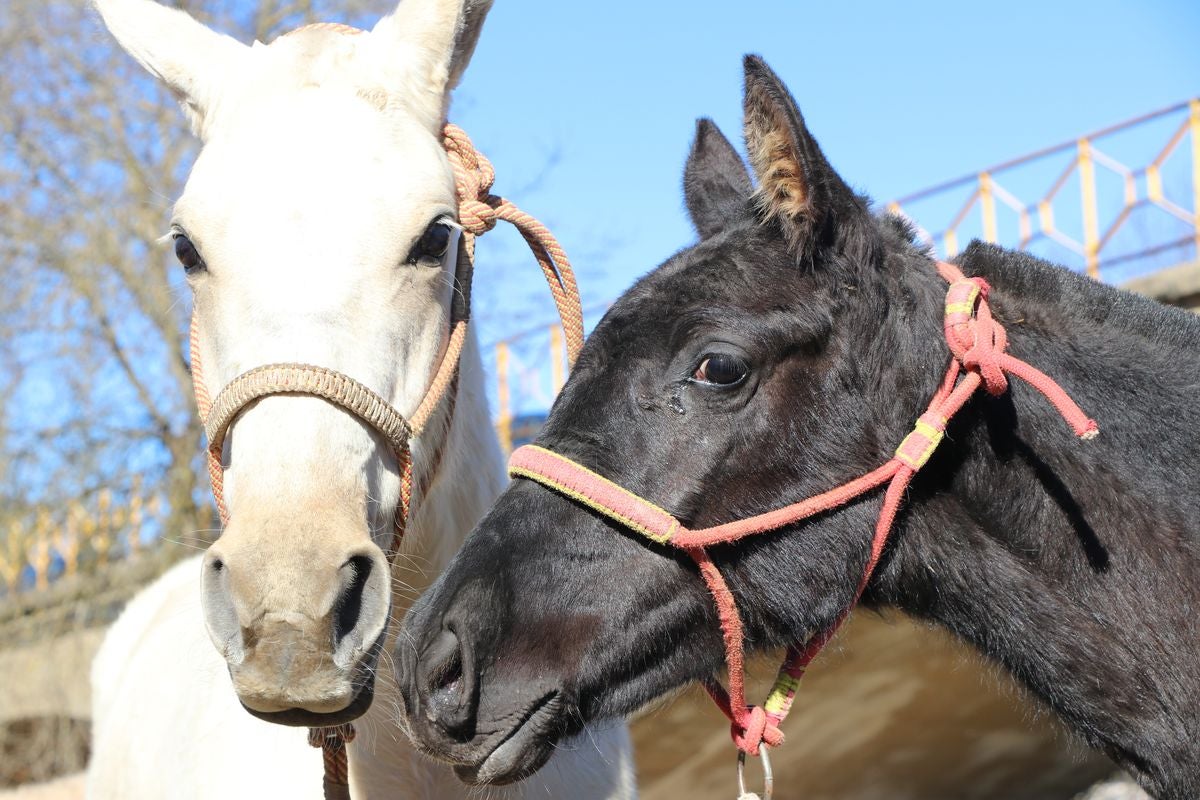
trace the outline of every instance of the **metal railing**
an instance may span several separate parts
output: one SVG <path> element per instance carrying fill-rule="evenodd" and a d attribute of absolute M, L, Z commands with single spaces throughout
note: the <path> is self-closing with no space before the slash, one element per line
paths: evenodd
<path fill-rule="evenodd" d="M 919 235 L 942 257 L 951 258 L 972 238 L 1032 252 L 1114 284 L 1200 256 L 1200 98 L 1195 98 L 910 194 L 885 204 L 888 210 L 905 216 L 918 225 Z M 490 368 L 494 381 L 495 425 L 505 449 L 527 434 L 537 412 L 545 413 L 565 379 L 565 354 L 560 326 L 549 324 L 515 334 L 493 344 Z M 1133 168 L 1124 162 L 1144 164 Z"/>
<path fill-rule="evenodd" d="M 1174 250 L 1200 252 L 1200 99 L 1193 99 L 893 200 L 886 208 L 925 224 L 950 210 L 949 221 L 923 236 L 945 257 L 955 256 L 964 240 L 964 229 L 986 241 L 1027 250 L 1046 240 L 1082 262 L 1057 257 L 1099 279 L 1107 277 L 1106 269 Z M 1143 166 L 1130 167 L 1099 145 L 1113 142 L 1136 154 L 1138 147 L 1151 150 Z M 1142 210 L 1160 212 L 1170 224 L 1142 230 L 1120 242 Z M 1168 164 L 1180 167 L 1172 172 L 1182 197 L 1171 198 L 1163 175 Z M 1190 139 L 1190 177 L 1183 168 L 1182 143 Z M 1015 230 L 1004 231 L 1002 227 L 1004 210 L 1015 221 Z M 1106 171 L 1115 181 L 1103 181 Z"/>
<path fill-rule="evenodd" d="M 115 561 L 122 561 L 159 545 L 161 538 L 161 502 L 156 494 L 144 499 L 138 486 L 128 498 L 118 502 L 108 490 L 101 490 L 90 503 L 74 502 L 58 514 L 45 507 L 11 519 L 0 537 L 0 600 L 26 592 L 47 590 L 55 581 L 101 571 Z"/>
<path fill-rule="evenodd" d="M 118 495 L 103 490 L 87 500 L 68 504 L 65 508 L 36 507 L 19 514 L 9 510 L 9 519 L 0 530 L 0 652 L 108 626 L 133 594 L 191 551 L 184 541 L 164 537 L 163 501 L 156 494 L 143 495 L 136 483 L 130 492 Z"/>
<path fill-rule="evenodd" d="M 565 341 L 561 325 L 553 324 L 510 336 L 493 344 L 494 367 L 496 379 L 496 403 L 495 426 L 505 452 L 512 451 L 514 443 L 514 420 L 521 416 L 521 410 L 532 401 L 547 409 L 565 381 L 567 367 Z M 521 407 L 514 408 L 514 394 L 519 394 L 522 400 Z M 518 381 L 514 393 L 513 379 L 515 375 Z M 531 363 L 528 357 L 530 351 L 535 356 Z M 544 337 L 544 349 L 538 346 Z"/>

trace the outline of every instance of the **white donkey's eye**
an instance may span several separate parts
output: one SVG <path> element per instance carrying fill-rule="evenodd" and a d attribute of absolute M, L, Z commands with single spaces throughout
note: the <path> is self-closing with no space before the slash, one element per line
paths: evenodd
<path fill-rule="evenodd" d="M 427 264 L 434 262 L 440 263 L 447 252 L 452 243 L 457 241 L 458 227 L 445 218 L 439 218 L 431 222 L 414 245 L 407 260 L 409 264 L 416 265 L 423 262 Z"/>
<path fill-rule="evenodd" d="M 196 247 L 188 237 L 180 231 L 173 234 L 175 254 L 189 276 L 207 270 L 206 266 Z"/>

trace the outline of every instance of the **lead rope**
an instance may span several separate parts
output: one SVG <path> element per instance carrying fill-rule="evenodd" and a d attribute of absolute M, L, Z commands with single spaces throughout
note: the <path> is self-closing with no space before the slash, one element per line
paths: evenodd
<path fill-rule="evenodd" d="M 551 291 L 564 332 L 569 366 L 573 365 L 583 344 L 584 330 L 578 290 L 572 268 L 564 251 L 550 231 L 540 222 L 505 199 L 491 193 L 495 175 L 492 165 L 475 147 L 465 132 L 455 124 L 446 124 L 444 131 L 444 145 L 449 155 L 459 197 L 459 223 L 476 237 L 492 229 L 498 219 L 505 220 L 517 228 L 535 256 Z"/>
<path fill-rule="evenodd" d="M 421 402 L 409 421 L 367 387 L 336 371 L 304 364 L 268 364 L 237 376 L 213 399 L 207 390 L 200 354 L 199 320 L 194 311 L 190 324 L 189 346 L 195 401 L 209 441 L 206 458 L 213 495 L 223 527 L 230 518 L 224 496 L 222 452 L 227 433 L 240 412 L 252 401 L 275 394 L 306 394 L 324 398 L 368 423 L 392 445 L 400 475 L 400 495 L 388 558 L 393 563 L 406 530 L 414 495 L 413 464 L 409 441 L 421 435 L 444 400 L 448 402 L 447 417 L 452 422 L 462 350 L 467 338 L 476 238 L 495 227 L 497 220 L 504 220 L 516 227 L 530 248 L 550 288 L 564 332 L 568 364 L 573 367 L 583 342 L 583 320 L 579 294 L 570 261 L 553 235 L 542 223 L 491 191 L 495 177 L 491 163 L 475 147 L 461 127 L 446 123 L 442 143 L 453 171 L 460 224 L 463 229 L 451 303 L 450 330 L 441 361 Z M 348 744 L 356 737 L 353 724 L 308 729 L 308 742 L 322 750 L 324 769 L 323 787 L 326 800 L 349 800 Z M 432 451 L 419 492 L 424 497 L 437 473 L 448 435 L 441 436 Z"/>

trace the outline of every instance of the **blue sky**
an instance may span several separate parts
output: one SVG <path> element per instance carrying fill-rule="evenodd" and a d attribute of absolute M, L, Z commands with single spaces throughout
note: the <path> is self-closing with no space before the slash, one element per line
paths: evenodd
<path fill-rule="evenodd" d="M 585 302 L 605 301 L 692 239 L 680 195 L 680 176 L 696 116 L 711 116 L 740 146 L 741 54 L 760 52 L 789 85 L 827 154 L 848 182 L 882 201 L 1200 94 L 1200 3 L 1190 0 L 1147 2 L 891 2 L 569 2 L 565 0 L 497 0 L 452 113 L 497 165 L 498 189 L 550 224 L 578 265 Z M 494 309 L 521 307 L 504 301 L 536 285 L 536 268 L 523 275 L 507 277 L 497 297 L 485 292 L 480 301 L 493 303 L 485 335 L 527 326 L 537 313 L 504 316 Z M 503 236 L 482 244 L 481 281 L 487 281 L 489 248 L 508 271 L 516 267 L 516 245 Z"/>

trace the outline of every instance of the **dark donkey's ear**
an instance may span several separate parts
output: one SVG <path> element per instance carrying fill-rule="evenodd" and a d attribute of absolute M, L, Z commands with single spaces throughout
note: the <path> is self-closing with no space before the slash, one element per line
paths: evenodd
<path fill-rule="evenodd" d="M 758 180 L 757 206 L 764 216 L 779 223 L 789 244 L 800 261 L 808 262 L 819 247 L 840 244 L 856 260 L 867 256 L 864 233 L 868 212 L 863 201 L 847 186 L 828 163 L 816 141 L 807 129 L 800 111 L 784 84 L 760 57 L 751 55 L 744 59 L 745 79 L 744 112 L 745 137 L 751 163 Z"/>
<path fill-rule="evenodd" d="M 719 232 L 733 219 L 745 213 L 753 188 L 746 166 L 727 139 L 712 120 L 703 117 L 697 121 L 695 137 L 686 164 L 684 176 L 684 195 L 690 217 L 701 239 L 707 238 Z"/>

